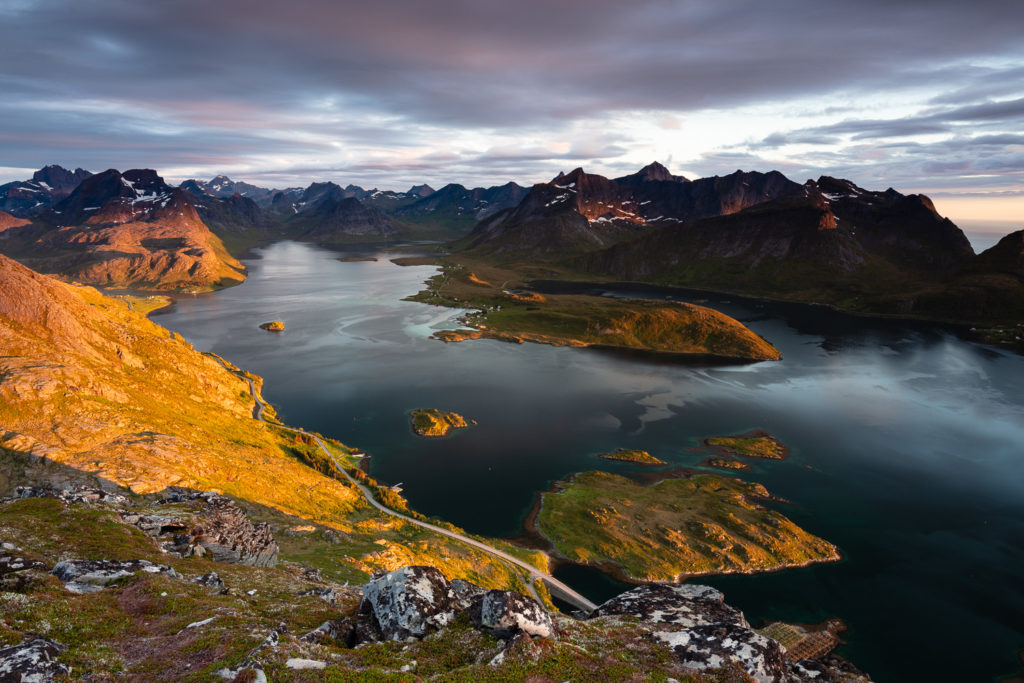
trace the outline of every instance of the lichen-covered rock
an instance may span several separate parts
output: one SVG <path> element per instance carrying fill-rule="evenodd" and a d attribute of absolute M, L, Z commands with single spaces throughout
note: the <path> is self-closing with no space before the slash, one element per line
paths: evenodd
<path fill-rule="evenodd" d="M 117 561 L 97 560 L 66 560 L 57 564 L 51 573 L 64 583 L 67 590 L 74 593 L 89 593 L 96 592 L 113 583 L 132 576 L 139 571 L 156 574 L 161 574 L 173 577 L 179 576 L 175 570 L 167 565 L 157 564 L 144 560 Z"/>
<path fill-rule="evenodd" d="M 319 588 L 315 587 L 299 593 L 300 596 L 316 596 L 333 606 L 337 604 L 339 596 L 338 592 L 333 588 L 328 587 L 324 588 Z"/>
<path fill-rule="evenodd" d="M 35 637 L 16 645 L 0 649 L 0 681 L 16 683 L 45 683 L 53 680 L 57 676 L 71 674 L 71 668 L 57 660 L 58 656 L 67 649 L 67 646 L 47 638 Z"/>
<path fill-rule="evenodd" d="M 214 594 L 224 592 L 226 591 L 226 585 L 216 572 L 211 572 L 194 578 L 189 582 L 213 589 Z"/>
<path fill-rule="evenodd" d="M 471 582 L 461 579 L 454 579 L 449 583 L 455 605 L 459 611 L 468 609 L 476 598 L 485 594 L 487 590 Z"/>
<path fill-rule="evenodd" d="M 13 555 L 0 555 L 0 576 L 32 569 L 45 569 L 45 565 L 43 562 Z"/>
<path fill-rule="evenodd" d="M 788 668 L 784 655 L 785 650 L 778 642 L 738 625 L 724 623 L 695 626 L 677 631 L 661 631 L 653 633 L 653 637 L 669 646 L 683 665 L 701 671 L 718 669 L 735 662 L 758 683 L 782 683 L 787 680 Z"/>
<path fill-rule="evenodd" d="M 592 617 L 630 616 L 651 627 L 651 637 L 669 646 L 682 665 L 698 670 L 713 670 L 735 663 L 759 683 L 779 683 L 787 680 L 788 668 L 784 655 L 785 649 L 777 642 L 753 631 L 740 611 L 724 603 L 724 596 L 716 589 L 706 586 L 685 584 L 676 586 L 660 585 L 645 585 L 621 594 L 598 607 Z"/>
<path fill-rule="evenodd" d="M 359 640 L 400 640 L 412 637 L 422 637 L 432 630 L 450 623 L 454 618 L 453 595 L 447 580 L 437 568 L 426 566 L 408 566 L 374 578 L 363 588 L 363 601 L 360 606 L 360 618 L 357 624 Z M 374 632 L 374 624 L 378 632 Z"/>
<path fill-rule="evenodd" d="M 709 586 L 685 584 L 672 586 L 659 584 L 641 586 L 621 594 L 600 605 L 592 616 L 630 615 L 642 621 L 658 624 L 670 624 L 685 627 L 707 624 L 729 623 L 744 627 L 749 627 L 740 611 L 724 603 L 724 597 L 721 592 Z"/>
<path fill-rule="evenodd" d="M 516 592 L 499 590 L 489 590 L 476 600 L 470 610 L 470 621 L 478 628 L 500 638 L 510 638 L 521 632 L 534 636 L 548 638 L 553 634 L 553 625 L 550 617 L 541 605 L 534 600 Z"/>
<path fill-rule="evenodd" d="M 47 570 L 46 565 L 42 562 L 15 555 L 0 554 L 0 591 L 24 591 L 32 582 L 32 570 Z"/>

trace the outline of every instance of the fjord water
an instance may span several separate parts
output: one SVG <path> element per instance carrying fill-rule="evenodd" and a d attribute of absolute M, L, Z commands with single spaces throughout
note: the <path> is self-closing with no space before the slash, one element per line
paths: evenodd
<path fill-rule="evenodd" d="M 813 623 L 835 615 L 850 625 L 843 653 L 879 681 L 984 681 L 1014 671 L 1024 631 L 1024 357 L 963 341 L 952 329 L 925 324 L 859 319 L 812 306 L 761 303 L 708 294 L 707 304 L 743 321 L 783 351 L 782 362 L 724 366 L 666 362 L 611 352 L 485 341 L 445 344 L 428 337 L 437 328 L 452 327 L 459 312 L 399 300 L 417 291 L 434 268 L 395 266 L 386 252 L 348 252 L 379 256 L 378 262 L 338 262 L 336 252 L 284 241 L 262 250 L 262 259 L 245 261 L 250 273 L 245 284 L 213 294 L 180 298 L 173 308 L 153 316 L 155 321 L 182 334 L 200 350 L 213 351 L 266 378 L 264 394 L 287 423 L 323 432 L 371 453 L 370 474 L 388 484 L 401 483 L 412 507 L 484 535 L 516 537 L 537 493 L 571 472 L 593 469 L 627 473 L 637 466 L 597 459 L 594 455 L 621 447 L 642 448 L 675 465 L 695 467 L 706 456 L 691 451 L 702 437 L 765 428 L 792 448 L 788 461 L 758 462 L 742 476 L 791 501 L 778 508 L 802 527 L 839 545 L 844 561 L 763 575 L 699 579 L 721 588 L 754 624 L 771 618 Z M 407 412 L 421 406 L 456 411 L 480 424 L 446 439 L 424 440 L 411 434 Z M 624 588 L 590 569 L 566 567 L 558 575 L 597 600 Z M 286 322 L 284 334 L 264 333 L 257 325 L 272 319 Z M 631 295 L 666 296 L 649 289 Z"/>

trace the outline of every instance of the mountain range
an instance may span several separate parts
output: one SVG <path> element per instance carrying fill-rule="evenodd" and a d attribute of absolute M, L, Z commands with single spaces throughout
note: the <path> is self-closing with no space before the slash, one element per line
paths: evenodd
<path fill-rule="evenodd" d="M 0 250 L 44 271 L 98 285 L 171 289 L 208 289 L 239 281 L 245 276 L 231 254 L 274 240 L 291 239 L 337 244 L 415 240 L 450 241 L 458 257 L 482 259 L 505 264 L 545 262 L 577 279 L 625 280 L 830 304 L 862 313 L 904 315 L 980 323 L 1013 321 L 1024 311 L 1024 278 L 1020 231 L 982 254 L 975 254 L 962 230 L 938 213 L 926 195 L 863 189 L 850 181 L 826 176 L 798 184 L 777 171 L 747 171 L 690 180 L 655 162 L 630 175 L 610 179 L 579 168 L 527 189 L 514 183 L 482 189 L 450 184 L 436 190 L 423 183 L 401 193 L 319 181 L 306 187 L 272 190 L 218 175 L 209 181 L 187 180 L 174 189 L 151 170 L 109 171 L 99 174 L 47 165 L 28 180 L 0 187 Z"/>
<path fill-rule="evenodd" d="M 825 176 L 799 185 L 775 170 L 767 173 L 738 171 L 726 176 L 688 180 L 655 163 L 632 175 L 610 179 L 578 169 L 533 187 L 520 204 L 484 219 L 456 245 L 462 258 L 480 258 L 506 264 L 547 262 L 581 279 L 634 281 L 828 304 L 861 313 L 901 315 L 982 323 L 1012 321 L 1024 314 L 1024 272 L 1021 268 L 1021 231 L 977 256 L 962 230 L 939 214 L 926 195 L 904 195 L 891 188 L 883 192 L 865 190 L 850 181 Z"/>

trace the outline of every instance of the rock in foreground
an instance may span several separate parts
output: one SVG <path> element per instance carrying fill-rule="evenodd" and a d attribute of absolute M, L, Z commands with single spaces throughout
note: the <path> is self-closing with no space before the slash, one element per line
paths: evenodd
<path fill-rule="evenodd" d="M 34 637 L 14 646 L 0 649 L 0 681 L 16 683 L 42 683 L 53 680 L 57 676 L 70 675 L 72 669 L 65 664 L 57 661 L 58 656 L 68 648 L 64 644 L 42 637 Z"/>
<path fill-rule="evenodd" d="M 261 323 L 259 327 L 264 330 L 274 332 L 283 332 L 285 329 L 285 323 L 281 321 L 268 321 L 268 322 Z"/>
<path fill-rule="evenodd" d="M 367 642 L 421 638 L 455 622 L 459 614 L 468 612 L 470 622 L 477 628 L 496 637 L 510 639 L 521 633 L 544 638 L 553 637 L 554 630 L 551 618 L 543 607 L 533 599 L 512 591 L 494 590 L 487 591 L 467 581 L 459 580 L 449 582 L 438 569 L 427 566 L 408 566 L 376 577 L 364 587 L 356 627 L 356 639 L 360 642 Z"/>

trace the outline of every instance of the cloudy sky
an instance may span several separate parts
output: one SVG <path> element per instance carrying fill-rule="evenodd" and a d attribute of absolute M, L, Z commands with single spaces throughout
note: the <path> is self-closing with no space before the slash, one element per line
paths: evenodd
<path fill-rule="evenodd" d="M 153 166 L 170 179 L 223 174 L 277 188 L 325 180 L 404 190 L 413 183 L 487 185 L 513 180 L 528 185 L 577 166 L 606 175 L 621 175 L 655 159 L 689 177 L 778 168 L 796 181 L 831 173 L 870 188 L 928 193 L 946 215 L 1024 223 L 1024 5 L 1019 1 L 637 0 L 376 0 L 358 3 L 341 0 L 74 0 L 0 0 L 0 181 L 21 179 L 48 162 L 95 170 Z"/>

